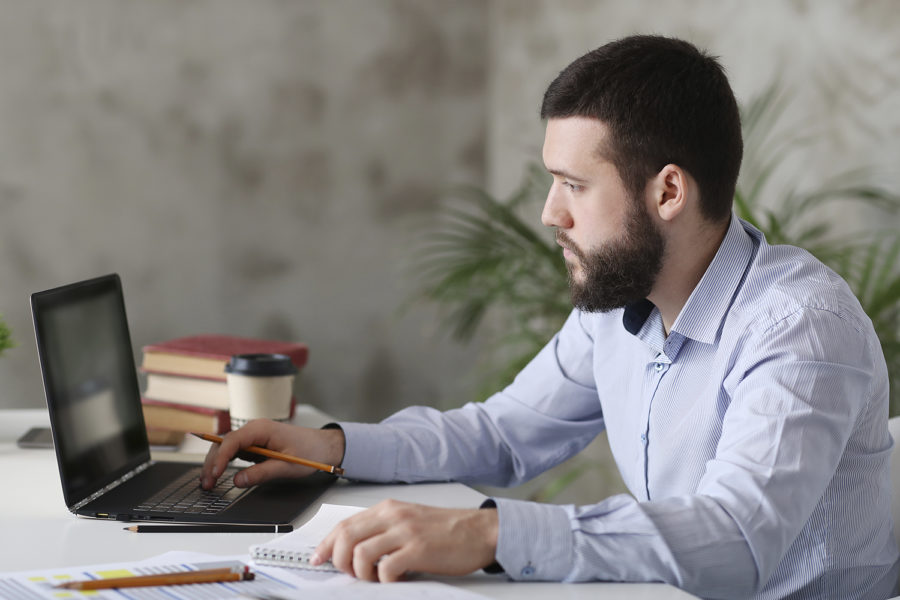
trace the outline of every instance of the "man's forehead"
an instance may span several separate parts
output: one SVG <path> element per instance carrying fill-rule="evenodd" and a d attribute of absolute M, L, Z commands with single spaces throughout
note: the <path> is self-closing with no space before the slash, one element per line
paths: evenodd
<path fill-rule="evenodd" d="M 608 162 L 607 142 L 609 133 L 607 125 L 601 120 L 589 117 L 571 116 L 567 117 L 548 119 L 546 123 L 543 156 L 544 163 L 550 172 L 564 171 L 563 163 L 595 164 Z"/>
<path fill-rule="evenodd" d="M 546 130 L 551 132 L 551 130 L 570 135 L 575 135 L 596 136 L 605 137 L 608 132 L 608 125 L 603 121 L 596 118 L 585 116 L 574 115 L 565 117 L 553 117 L 546 120 Z"/>

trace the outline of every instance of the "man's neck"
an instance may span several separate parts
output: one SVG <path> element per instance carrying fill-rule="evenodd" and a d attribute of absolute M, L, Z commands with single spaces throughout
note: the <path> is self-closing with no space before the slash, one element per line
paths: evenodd
<path fill-rule="evenodd" d="M 691 294 L 703 276 L 716 254 L 728 230 L 729 222 L 709 226 L 669 240 L 664 264 L 653 290 L 648 298 L 660 311 L 666 337 Z"/>

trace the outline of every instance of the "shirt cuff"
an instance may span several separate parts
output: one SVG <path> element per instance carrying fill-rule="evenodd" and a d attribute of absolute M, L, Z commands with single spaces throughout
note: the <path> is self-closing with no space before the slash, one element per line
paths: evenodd
<path fill-rule="evenodd" d="M 511 579 L 525 581 L 532 580 L 563 581 L 572 569 L 573 561 L 574 535 L 571 530 L 569 517 L 562 506 L 498 498 L 491 498 L 498 512 L 499 528 L 495 559 Z"/>
<path fill-rule="evenodd" d="M 396 470 L 398 451 L 397 439 L 390 427 L 382 425 L 346 422 L 340 422 L 335 424 L 343 430 L 345 438 L 345 451 L 341 466 L 344 470 L 344 478 L 376 482 L 390 482 L 396 480 Z"/>

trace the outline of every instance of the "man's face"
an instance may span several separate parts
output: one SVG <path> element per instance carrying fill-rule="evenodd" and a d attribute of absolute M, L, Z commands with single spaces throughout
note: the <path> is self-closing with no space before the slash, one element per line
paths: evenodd
<path fill-rule="evenodd" d="M 607 136 L 606 126 L 595 118 L 570 117 L 548 120 L 543 151 L 544 164 L 554 178 L 542 215 L 543 224 L 557 228 L 557 241 L 563 248 L 568 271 L 573 304 L 584 311 L 608 311 L 647 297 L 651 292 L 662 265 L 665 243 L 661 233 L 649 216 L 644 198 L 634 198 L 625 188 L 614 165 L 601 157 L 598 151 Z"/>

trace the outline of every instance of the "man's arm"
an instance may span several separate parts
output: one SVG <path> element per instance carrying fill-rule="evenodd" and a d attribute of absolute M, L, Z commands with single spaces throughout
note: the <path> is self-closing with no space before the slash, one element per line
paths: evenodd
<path fill-rule="evenodd" d="M 525 482 L 579 452 L 604 429 L 604 421 L 594 382 L 592 355 L 593 341 L 582 323 L 582 312 L 573 311 L 560 331 L 518 375 L 512 384 L 483 403 L 471 403 L 461 408 L 442 412 L 432 408 L 417 406 L 402 410 L 378 424 L 340 423 L 348 438 L 343 465 L 346 477 L 385 482 L 457 481 L 509 486 Z"/>
<path fill-rule="evenodd" d="M 883 386 L 873 392 L 873 384 L 885 379 L 866 337 L 835 315 L 823 310 L 784 318 L 767 330 L 750 334 L 725 387 L 731 399 L 724 417 L 717 452 L 693 494 L 642 502 L 620 495 L 586 507 L 562 506 L 496 499 L 497 533 L 495 558 L 512 578 L 523 580 L 579 580 L 665 581 L 706 597 L 745 597 L 764 586 L 820 502 L 847 450 L 849 438 L 859 423 L 884 419 L 886 398 Z M 511 388 L 486 404 L 442 413 L 425 409 L 403 411 L 382 425 L 348 425 L 346 455 L 342 463 L 350 477 L 383 480 L 423 480 L 456 477 L 487 462 L 494 473 L 508 469 L 510 481 L 530 476 L 533 463 L 543 467 L 580 446 L 584 422 L 598 430 L 602 425 L 601 415 L 587 411 L 590 388 L 563 372 L 565 396 L 542 392 L 540 370 L 527 369 Z M 421 538 L 433 540 L 416 546 L 414 538 L 397 547 L 386 578 L 413 567 L 412 556 L 426 566 L 446 549 L 436 539 L 478 559 L 464 568 L 478 568 L 486 542 L 459 529 Z M 333 539 L 321 548 L 322 557 L 333 556 L 337 546 L 341 566 L 368 578 L 376 571 L 368 552 L 358 557 L 352 550 L 369 539 L 358 532 Z M 367 510 L 357 518 L 370 520 L 376 536 L 406 526 L 407 517 L 388 523 Z M 438 528 L 458 517 L 435 509 L 407 516 L 413 521 L 420 515 Z M 553 342 L 540 363 L 568 351 L 569 339 L 564 334 Z M 865 452 L 885 454 L 886 448 L 857 449 L 859 461 L 878 458 Z M 531 387 L 539 391 L 532 405 L 522 398 Z M 822 331 L 828 332 L 831 343 L 822 343 Z M 547 453 L 555 446 L 560 454 Z"/>
<path fill-rule="evenodd" d="M 210 449 L 204 468 L 203 486 L 209 488 L 240 449 L 254 444 L 332 464 L 341 464 L 348 478 L 376 481 L 476 480 L 504 484 L 522 482 L 578 452 L 602 430 L 603 423 L 591 367 L 591 341 L 574 311 L 561 331 L 519 376 L 514 384 L 485 403 L 475 403 L 444 413 L 421 407 L 406 409 L 377 425 L 342 423 L 339 430 L 311 430 L 265 421 L 255 421 L 225 436 L 223 443 Z M 385 580 L 393 580 L 409 569 L 445 574 L 469 572 L 493 563 L 497 537 L 497 510 L 490 509 L 449 510 L 388 502 L 363 512 L 336 530 L 320 545 L 320 555 L 359 577 L 370 578 L 376 573 Z M 239 486 L 256 484 L 272 477 L 301 476 L 310 471 L 278 461 L 267 461 L 241 471 L 234 479 Z M 372 554 L 391 546 L 390 561 Z"/>
<path fill-rule="evenodd" d="M 484 403 L 472 403 L 460 409 L 443 412 L 424 407 L 410 407 L 377 424 L 340 423 L 340 428 L 317 430 L 261 420 L 225 435 L 223 444 L 210 447 L 201 477 L 204 488 L 210 488 L 241 448 L 256 445 L 342 467 L 347 478 L 376 482 L 457 480 L 512 485 L 527 480 L 582 450 L 603 428 L 602 412 L 593 385 L 591 338 L 581 323 L 582 313 L 574 310 L 561 330 L 518 376 L 513 384 Z M 276 461 L 265 461 L 241 471 L 234 479 L 239 486 L 254 485 L 275 477 L 306 476 L 311 470 Z"/>

